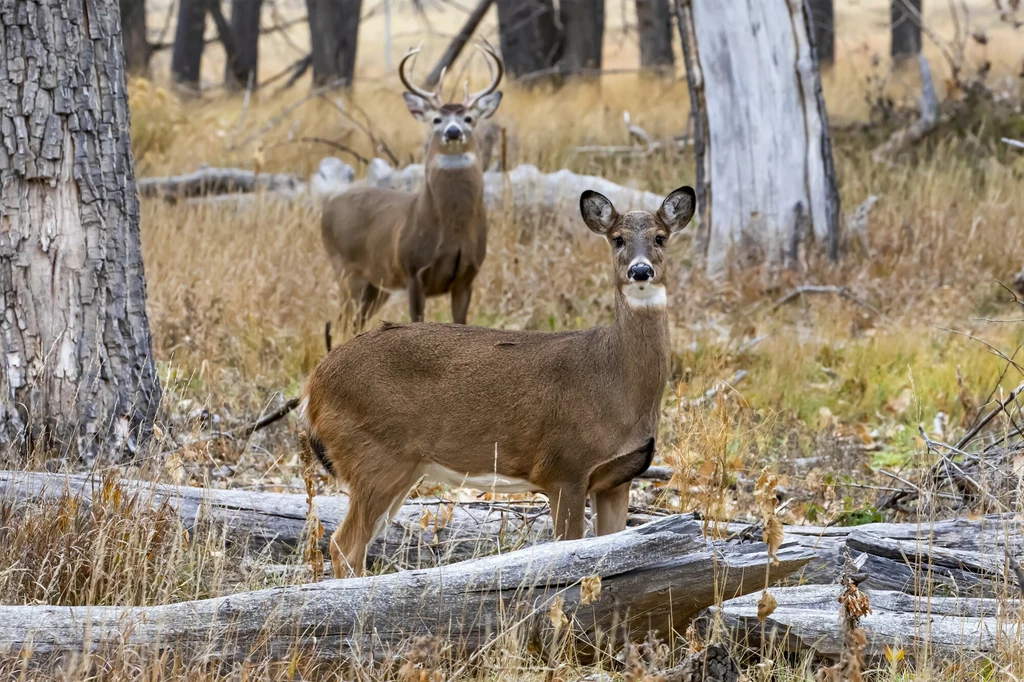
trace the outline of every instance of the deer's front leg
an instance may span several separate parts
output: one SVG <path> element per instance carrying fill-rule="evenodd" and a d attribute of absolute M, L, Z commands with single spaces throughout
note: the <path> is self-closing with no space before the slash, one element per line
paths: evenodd
<path fill-rule="evenodd" d="M 409 303 L 410 318 L 412 322 L 422 322 L 424 317 L 425 301 L 425 297 L 420 279 L 418 273 L 412 273 L 408 279 L 407 288 Z"/>
<path fill-rule="evenodd" d="M 451 309 L 453 322 L 457 324 L 466 324 L 467 320 L 468 310 L 470 304 L 472 292 L 472 281 L 461 283 L 454 286 L 451 292 Z"/>

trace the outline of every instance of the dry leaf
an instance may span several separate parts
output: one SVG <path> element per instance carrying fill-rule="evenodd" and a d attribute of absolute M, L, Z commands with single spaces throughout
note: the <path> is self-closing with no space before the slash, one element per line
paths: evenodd
<path fill-rule="evenodd" d="M 884 653 L 885 657 L 889 663 L 897 663 L 903 660 L 905 656 L 905 651 L 901 648 L 891 648 L 888 644 L 884 644 Z"/>
<path fill-rule="evenodd" d="M 765 589 L 758 603 L 757 616 L 759 621 L 763 623 L 778 607 L 778 601 Z"/>
<path fill-rule="evenodd" d="M 694 622 L 691 622 L 684 634 L 684 637 L 688 645 L 689 653 L 699 653 L 705 648 L 705 644 L 700 635 L 696 627 Z"/>
<path fill-rule="evenodd" d="M 556 597 L 548 613 L 548 618 L 556 631 L 568 622 L 567 618 L 563 611 L 562 607 L 564 602 L 563 598 L 559 596 L 560 597 Z"/>
<path fill-rule="evenodd" d="M 585 606 L 597 601 L 600 597 L 602 584 L 600 575 L 594 575 L 583 578 L 581 585 L 581 604 Z"/>
<path fill-rule="evenodd" d="M 419 524 L 422 530 L 424 531 L 428 529 L 435 515 L 428 509 L 424 508 L 422 512 L 419 520 Z"/>
<path fill-rule="evenodd" d="M 452 521 L 454 514 L 454 504 L 446 504 L 440 508 L 434 519 L 434 524 L 435 532 L 439 531 L 446 527 Z"/>
<path fill-rule="evenodd" d="M 172 453 L 165 461 L 165 467 L 172 482 L 179 485 L 183 483 L 185 477 L 184 462 L 181 456 L 177 453 Z"/>
<path fill-rule="evenodd" d="M 773 516 L 776 504 L 776 497 L 775 490 L 779 482 L 779 478 L 776 474 L 770 473 L 766 466 L 762 470 L 755 484 L 754 494 L 755 502 L 760 510 L 763 517 L 767 522 L 768 517 Z"/>
<path fill-rule="evenodd" d="M 779 561 L 777 557 L 777 552 L 783 541 L 784 536 L 782 522 L 773 514 L 765 520 L 765 526 L 763 534 L 763 540 L 768 546 L 769 553 L 775 565 L 779 565 Z"/>

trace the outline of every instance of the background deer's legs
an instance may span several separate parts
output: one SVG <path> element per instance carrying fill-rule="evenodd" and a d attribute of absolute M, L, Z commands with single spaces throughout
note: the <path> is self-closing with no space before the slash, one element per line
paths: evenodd
<path fill-rule="evenodd" d="M 425 301 L 425 296 L 420 278 L 419 273 L 414 273 L 408 277 L 408 291 L 410 318 L 412 322 L 422 322 L 424 317 Z"/>
<path fill-rule="evenodd" d="M 471 299 L 472 289 L 472 280 L 465 282 L 460 282 L 453 286 L 451 293 L 451 309 L 453 322 L 457 324 L 466 324 L 468 311 Z"/>
<path fill-rule="evenodd" d="M 389 292 L 371 284 L 366 284 L 362 293 L 362 302 L 358 320 L 358 325 L 357 332 L 362 330 L 367 322 L 391 296 Z"/>

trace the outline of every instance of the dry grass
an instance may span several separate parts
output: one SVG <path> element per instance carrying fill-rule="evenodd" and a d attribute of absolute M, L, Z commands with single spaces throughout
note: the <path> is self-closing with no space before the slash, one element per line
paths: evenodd
<path fill-rule="evenodd" d="M 977 117 L 965 131 L 950 124 L 919 150 L 888 167 L 872 163 L 868 147 L 890 127 L 836 133 L 836 160 L 844 209 L 851 210 L 871 193 L 882 197 L 871 216 L 869 250 L 853 247 L 841 264 L 831 265 L 814 256 L 770 284 L 757 272 L 724 284 L 707 282 L 693 266 L 685 244 L 677 244 L 672 303 L 674 385 L 666 395 L 659 455 L 678 470 L 678 493 L 641 492 L 640 500 L 723 519 L 755 516 L 750 482 L 767 463 L 798 501 L 785 510 L 784 521 L 857 522 L 877 518 L 875 486 L 891 484 L 876 469 L 929 465 L 916 425 L 953 440 L 975 416 L 1006 364 L 976 341 L 941 329 L 963 329 L 1011 353 L 1024 343 L 1024 325 L 992 321 L 1021 316 L 1000 286 L 1024 265 L 1024 153 L 1013 158 L 992 139 L 998 130 L 1024 130 L 1019 105 L 1015 118 Z M 142 208 L 142 234 L 155 348 L 167 393 L 160 451 L 131 473 L 223 486 L 302 491 L 297 435 L 287 421 L 244 441 L 179 442 L 203 427 L 197 406 L 229 425 L 260 413 L 283 396 L 292 396 L 323 353 L 323 326 L 340 308 L 340 292 L 319 244 L 317 211 L 301 205 L 266 204 L 257 211 L 145 201 Z M 189 537 L 174 514 L 149 510 L 111 484 L 99 504 L 84 508 L 71 498 L 43 504 L 0 501 L 0 603 L 162 604 L 237 591 L 253 585 L 221 529 L 211 528 Z M 308 174 L 330 150 L 291 139 L 320 136 L 373 155 L 365 138 L 328 103 L 312 100 L 253 142 L 241 144 L 307 91 L 303 84 L 286 94 L 256 93 L 250 105 L 214 91 L 201 101 L 179 101 L 158 78 L 131 84 L 132 134 L 140 176 L 192 170 L 201 163 L 261 168 Z M 573 153 L 579 143 L 624 144 L 623 109 L 657 139 L 683 131 L 689 106 L 684 82 L 654 82 L 632 75 L 603 77 L 600 87 L 574 85 L 557 92 L 508 88 L 498 118 L 512 136 L 514 162 L 591 173 L 661 193 L 693 180 L 692 157 L 658 154 L 641 160 L 602 160 Z M 496 215 L 470 315 L 477 324 L 530 329 L 580 328 L 609 322 L 612 313 L 606 248 L 569 215 L 563 227 L 529 217 Z M 871 56 L 885 53 L 886 2 L 838 3 L 838 65 L 824 80 L 833 124 L 868 118 L 868 78 L 882 79 L 896 101 L 910 101 L 917 86 L 914 74 L 885 74 Z M 254 658 L 242 666 L 165 657 L 136 661 L 127 655 L 65 662 L 62 680 L 312 679 L 340 671 L 318 667 L 298 647 L 292 661 L 279 666 Z M 381 20 L 373 17 L 363 30 L 358 85 L 339 99 L 348 111 L 361 111 L 402 160 L 418 159 L 423 132 L 407 117 L 375 44 Z M 572 679 L 594 672 L 564 658 L 550 671 L 547 659 L 522 652 L 513 627 L 472 672 L 476 679 Z M 889 660 L 874 679 L 1016 679 L 1024 675 L 1024 661 L 1010 647 L 995 661 L 949 664 Z M 993 60 L 992 83 L 1010 78 L 1020 70 L 1024 41 L 995 20 L 990 3 L 974 2 L 971 19 L 990 30 L 989 46 L 971 46 L 969 58 Z M 813 297 L 773 310 L 772 300 L 801 282 L 845 285 L 885 313 L 882 319 L 837 297 Z M 765 650 L 770 665 L 750 668 L 749 679 L 810 680 L 812 665 Z M 622 39 L 619 3 L 610 3 L 608 67 L 635 65 L 634 40 Z M 691 398 L 742 368 L 748 380 L 706 409 L 683 410 L 680 398 Z M 262 74 L 271 74 L 295 58 L 282 36 L 265 39 Z M 396 19 L 396 55 L 419 38 L 417 21 L 402 13 Z M 462 665 L 452 654 L 433 658 L 421 651 L 422 668 L 446 678 Z M 15 679 L 51 679 L 16 659 L 0 658 L 0 673 Z M 393 679 L 401 662 L 390 668 L 343 671 L 346 679 Z M 941 3 L 926 3 L 935 30 L 950 30 Z M 450 8 L 433 18 L 438 31 L 447 32 L 459 16 Z M 405 300 L 393 300 L 379 317 L 406 319 Z M 203 71 L 210 83 L 223 71 L 215 48 Z M 447 321 L 447 303 L 431 301 L 427 318 Z M 791 465 L 794 458 L 820 457 L 809 475 Z M 1012 371 L 1001 380 L 1007 391 L 1022 380 Z M 933 47 L 927 48 L 937 72 L 946 68 Z M 300 26 L 288 37 L 302 45 L 306 39 Z M 435 37 L 426 46 L 436 55 L 444 39 Z M 281 2 L 284 13 L 302 10 Z M 486 77 L 477 63 L 472 78 Z"/>

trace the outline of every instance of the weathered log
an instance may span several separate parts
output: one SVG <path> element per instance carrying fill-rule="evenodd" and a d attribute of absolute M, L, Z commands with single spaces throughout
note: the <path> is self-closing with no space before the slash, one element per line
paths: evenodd
<path fill-rule="evenodd" d="M 203 168 L 195 172 L 179 176 L 143 178 L 137 182 L 140 195 L 144 197 L 161 197 L 167 199 L 172 199 L 234 193 L 271 192 L 297 192 L 305 185 L 297 176 L 286 174 L 257 174 L 248 170 L 229 168 Z"/>
<path fill-rule="evenodd" d="M 177 656 L 204 652 L 213 642 L 220 660 L 243 660 L 251 655 L 280 660 L 299 653 L 304 658 L 364 657 L 398 649 L 402 644 L 419 635 L 444 636 L 461 655 L 476 651 L 511 626 L 524 642 L 550 642 L 552 625 L 548 615 L 558 597 L 570 631 L 584 655 L 593 642 L 613 642 L 624 635 L 643 638 L 651 629 L 664 635 L 684 629 L 692 616 L 721 597 L 749 593 L 798 569 L 813 553 L 787 545 L 779 550 L 779 565 L 770 565 L 764 545 L 715 547 L 703 539 L 701 524 L 688 516 L 670 516 L 621 533 L 596 538 L 553 543 L 433 569 L 262 590 L 205 600 L 150 607 L 84 607 L 16 606 L 0 607 L 0 652 L 17 653 L 30 646 L 34 656 L 45 659 L 91 651 L 139 649 L 146 653 L 174 648 Z M 592 603 L 583 598 L 582 580 L 595 575 L 601 578 L 600 597 Z"/>
<path fill-rule="evenodd" d="M 510 503 L 449 503 L 435 498 L 408 500 L 383 533 L 369 548 L 369 563 L 380 562 L 406 569 L 431 567 L 510 550 L 552 540 L 552 525 L 547 506 Z M 115 483 L 152 506 L 167 504 L 174 509 L 189 530 L 203 522 L 222 523 L 232 528 L 231 541 L 278 562 L 294 558 L 296 548 L 302 547 L 307 508 L 306 495 L 298 494 L 213 489 L 168 485 L 141 481 L 121 480 Z M 105 482 L 89 476 L 5 471 L 0 473 L 0 499 L 60 499 L 66 494 L 89 504 Z M 347 514 L 348 497 L 320 495 L 314 499 L 315 512 L 330 533 Z M 321 550 L 327 552 L 329 536 L 321 540 Z M 642 523 L 651 517 L 638 517 L 632 523 Z"/>
<path fill-rule="evenodd" d="M 902 648 L 908 656 L 933 656 L 962 658 L 966 653 L 995 651 L 999 646 L 1017 646 L 1018 637 L 1023 633 L 1019 601 L 926 596 L 917 597 L 894 591 L 864 590 L 870 599 L 872 613 L 860 620 L 868 641 L 865 653 L 870 657 L 882 656 L 886 645 L 894 649 Z M 838 596 L 843 588 L 836 586 L 802 586 L 769 589 L 779 605 L 766 620 L 763 628 L 757 617 L 759 594 L 753 594 L 730 600 L 708 610 L 712 617 L 719 617 L 734 641 L 759 648 L 763 639 L 790 652 L 812 651 L 819 656 L 836 659 L 842 650 Z"/>
<path fill-rule="evenodd" d="M 977 597 L 993 597 L 1017 591 L 1016 577 L 1006 557 L 1020 557 L 1024 552 L 1024 526 L 1010 515 L 992 515 L 979 520 L 955 519 L 915 524 L 876 523 L 853 527 L 836 527 L 784 526 L 785 539 L 818 552 L 818 556 L 793 581 L 803 584 L 828 584 L 836 579 L 848 549 L 854 561 L 862 562 L 861 572 L 868 577 L 862 586 L 868 589 L 901 591 L 910 594 L 954 594 Z"/>

